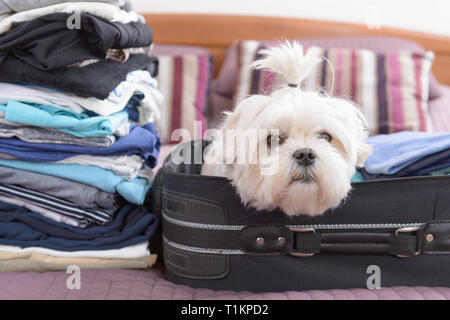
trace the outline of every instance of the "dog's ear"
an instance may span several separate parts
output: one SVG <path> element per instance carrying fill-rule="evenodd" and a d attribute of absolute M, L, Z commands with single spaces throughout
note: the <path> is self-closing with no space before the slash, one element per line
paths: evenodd
<path fill-rule="evenodd" d="M 369 134 L 368 124 L 364 115 L 360 110 L 358 105 L 353 102 L 340 98 L 333 98 L 323 97 L 324 101 L 328 102 L 334 109 L 334 116 L 342 121 L 342 131 L 348 132 L 341 138 L 343 139 L 342 143 L 346 153 L 350 156 L 351 161 L 354 161 L 357 167 L 363 167 L 365 162 L 372 152 L 372 146 L 365 142 Z"/>
<path fill-rule="evenodd" d="M 368 137 L 369 133 L 369 127 L 366 119 L 362 112 L 359 109 L 355 104 L 354 108 L 354 112 L 356 117 L 357 127 L 359 137 L 359 141 L 357 147 L 357 167 L 363 167 L 367 158 L 371 155 L 372 151 L 372 146 L 364 142 L 367 137 Z"/>
<path fill-rule="evenodd" d="M 345 130 L 349 133 L 348 135 L 353 142 L 347 145 L 349 154 L 353 155 L 355 163 L 357 167 L 363 167 L 365 162 L 372 152 L 372 146 L 365 142 L 369 134 L 369 128 L 365 117 L 360 110 L 358 105 L 353 102 L 339 98 L 323 98 L 330 102 L 336 107 L 335 111 L 339 113 L 337 116 L 341 118 L 345 126 Z"/>
<path fill-rule="evenodd" d="M 259 95 L 253 95 L 246 98 L 240 102 L 232 112 L 225 113 L 225 118 L 221 126 L 222 129 L 247 129 L 252 127 L 253 121 L 258 115 L 266 109 L 271 99 L 267 96 Z"/>
<path fill-rule="evenodd" d="M 223 152 L 222 156 L 226 161 L 227 164 L 236 164 L 239 148 L 244 141 L 239 141 L 241 137 L 245 136 L 248 132 L 247 130 L 255 130 L 259 129 L 256 125 L 256 119 L 268 106 L 270 102 L 270 97 L 259 95 L 252 95 L 241 101 L 236 107 L 234 111 L 225 113 L 225 118 L 221 126 L 222 138 L 218 145 Z"/>
<path fill-rule="evenodd" d="M 357 147 L 357 161 L 356 165 L 360 168 L 365 166 L 364 165 L 369 156 L 371 155 L 372 151 L 372 145 L 370 145 L 364 142 L 360 142 L 358 146 Z"/>

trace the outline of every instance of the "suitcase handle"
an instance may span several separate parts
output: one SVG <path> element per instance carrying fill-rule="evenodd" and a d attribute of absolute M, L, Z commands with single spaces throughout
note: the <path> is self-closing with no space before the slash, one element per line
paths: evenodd
<path fill-rule="evenodd" d="M 417 256 L 423 253 L 428 254 L 450 254 L 450 221 L 431 221 L 420 227 L 398 229 L 393 233 L 367 233 L 359 232 L 325 233 L 319 234 L 313 229 L 291 229 L 293 234 L 291 255 L 298 257 L 310 257 L 317 253 L 327 254 L 375 254 L 392 255 L 403 258 L 408 258 Z"/>
<path fill-rule="evenodd" d="M 421 229 L 399 229 L 395 232 L 391 231 L 379 232 L 346 231 L 342 232 L 319 232 L 312 228 L 290 228 L 281 225 L 275 226 L 260 226 L 248 226 L 240 231 L 240 246 L 242 250 L 248 254 L 255 255 L 261 255 L 286 254 L 297 257 L 311 257 L 317 254 L 349 254 L 372 255 L 391 255 L 401 257 L 413 257 L 421 253 L 420 244 L 421 238 L 420 233 Z"/>
<path fill-rule="evenodd" d="M 400 257 L 412 257 L 420 254 L 418 247 L 418 238 L 417 233 L 420 228 L 411 228 L 399 229 L 394 233 L 341 232 L 337 233 L 317 233 L 313 228 L 303 229 L 294 228 L 290 230 L 293 232 L 292 250 L 289 254 L 296 257 L 310 257 L 316 254 L 363 254 L 386 255 L 394 255 Z"/>

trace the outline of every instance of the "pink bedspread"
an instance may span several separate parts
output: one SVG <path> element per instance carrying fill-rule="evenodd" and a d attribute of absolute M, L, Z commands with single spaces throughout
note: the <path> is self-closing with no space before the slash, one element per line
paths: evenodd
<path fill-rule="evenodd" d="M 81 272 L 81 290 L 69 290 L 66 286 L 66 281 L 69 275 L 63 272 L 35 273 L 6 273 L 0 274 L 0 299 L 63 299 L 67 300 L 80 299 L 91 299 L 150 300 L 203 300 L 207 299 L 240 300 L 259 300 L 263 299 L 278 300 L 361 300 L 371 299 L 420 300 L 450 300 L 450 288 L 410 287 L 403 287 L 383 288 L 379 290 L 356 289 L 352 290 L 336 290 L 274 293 L 261 293 L 257 294 L 246 292 L 216 291 L 204 289 L 195 289 L 171 283 L 163 279 L 161 272 L 154 270 L 143 271 L 127 270 L 86 270 Z"/>

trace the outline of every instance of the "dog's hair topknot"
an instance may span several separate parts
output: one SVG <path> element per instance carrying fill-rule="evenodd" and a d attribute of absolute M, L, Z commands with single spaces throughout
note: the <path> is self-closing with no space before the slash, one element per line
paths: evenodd
<path fill-rule="evenodd" d="M 286 41 L 277 46 L 261 50 L 258 52 L 266 57 L 254 62 L 251 66 L 254 69 L 264 69 L 278 74 L 282 76 L 285 82 L 285 85 L 289 85 L 291 87 L 296 87 L 312 72 L 318 63 L 322 60 L 319 54 L 320 49 L 317 47 L 312 47 L 304 54 L 303 46 L 297 41 L 292 42 Z"/>

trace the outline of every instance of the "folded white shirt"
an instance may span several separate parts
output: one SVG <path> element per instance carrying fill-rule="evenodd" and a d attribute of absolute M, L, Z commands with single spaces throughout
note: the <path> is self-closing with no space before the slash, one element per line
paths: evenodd
<path fill-rule="evenodd" d="M 13 252 L 11 253 L 34 252 L 41 253 L 49 255 L 58 257 L 77 258 L 94 258 L 117 259 L 135 259 L 142 258 L 146 257 L 150 255 L 149 245 L 149 241 L 142 242 L 143 243 L 126 247 L 119 249 L 103 250 L 81 251 L 60 251 L 38 247 L 33 247 L 23 248 L 16 246 L 0 245 L 0 251 Z"/>
<path fill-rule="evenodd" d="M 16 23 L 32 20 L 48 14 L 57 13 L 66 13 L 71 14 L 75 12 L 78 13 L 84 13 L 91 14 L 112 22 L 119 22 L 125 24 L 132 22 L 138 22 L 145 23 L 144 17 L 132 11 L 129 12 L 122 10 L 116 6 L 111 4 L 98 2 L 70 2 L 66 3 L 62 3 L 40 8 L 20 12 L 10 15 L 5 16 L 4 18 L 0 20 L 0 35 L 10 30 L 13 24 Z"/>

